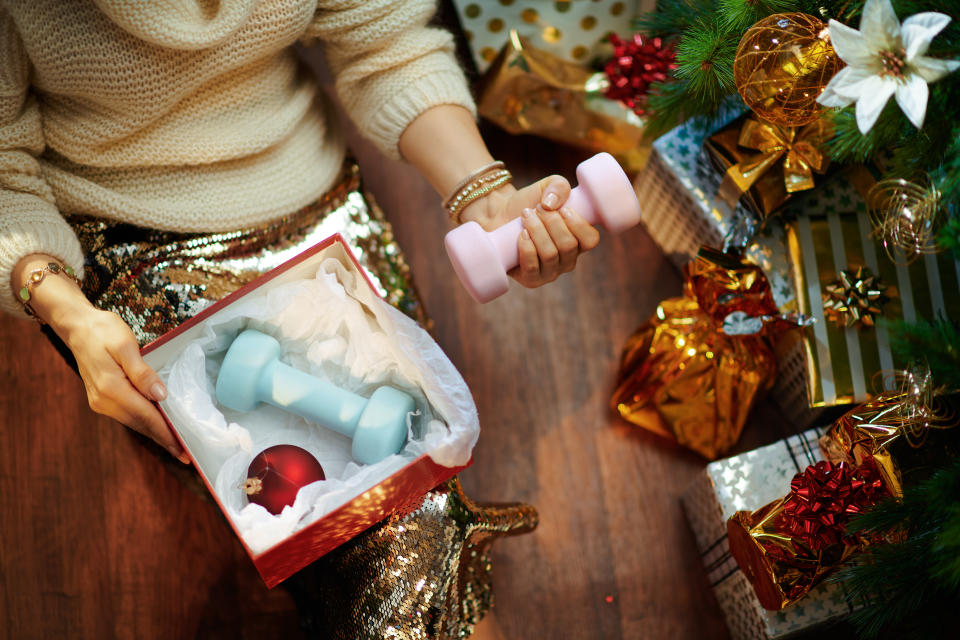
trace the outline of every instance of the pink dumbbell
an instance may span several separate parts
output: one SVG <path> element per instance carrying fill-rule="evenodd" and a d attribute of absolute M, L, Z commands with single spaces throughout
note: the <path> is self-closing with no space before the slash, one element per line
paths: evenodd
<path fill-rule="evenodd" d="M 508 272 L 518 264 L 518 237 L 524 227 L 519 217 L 487 233 L 477 222 L 467 222 L 446 234 L 445 244 L 448 255 L 459 278 L 470 294 L 480 303 L 485 303 L 508 291 Z M 640 220 L 640 206 L 630 181 L 616 160 L 609 153 L 600 153 L 579 164 L 576 171 L 578 183 L 565 204 L 591 224 L 601 221 L 610 232 L 617 233 L 636 225 Z"/>

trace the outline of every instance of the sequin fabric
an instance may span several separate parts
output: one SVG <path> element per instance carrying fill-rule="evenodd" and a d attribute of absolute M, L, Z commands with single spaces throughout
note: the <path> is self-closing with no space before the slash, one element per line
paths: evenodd
<path fill-rule="evenodd" d="M 150 342 L 220 298 L 337 232 L 342 234 L 383 298 L 428 328 L 428 322 L 403 255 L 394 238 L 391 226 L 371 197 L 362 190 L 357 164 L 347 161 L 336 185 L 317 201 L 288 216 L 263 226 L 222 233 L 177 233 L 144 228 L 99 218 L 72 216 L 67 219 L 78 236 L 87 257 L 83 285 L 85 293 L 98 307 L 118 313 L 131 327 L 141 345 Z"/>
<path fill-rule="evenodd" d="M 410 505 L 412 510 L 394 515 L 292 577 L 288 583 L 296 599 L 311 597 L 327 603 L 349 602 L 348 607 L 326 606 L 304 623 L 317 638 L 414 640 L 466 638 L 472 634 L 474 626 L 492 606 L 490 547 L 495 537 L 527 533 L 537 526 L 537 513 L 533 507 L 523 504 L 477 504 L 464 494 L 456 477 Z"/>
<path fill-rule="evenodd" d="M 320 200 L 291 215 L 265 226 L 226 233 L 172 233 L 87 217 L 68 217 L 87 255 L 83 289 L 96 306 L 117 313 L 132 327 L 140 345 L 150 342 L 215 301 L 334 233 L 342 234 L 378 291 L 387 301 L 428 328 L 430 324 L 415 289 L 407 263 L 381 210 L 362 188 L 358 167 L 348 160 L 336 185 Z M 310 565 L 284 583 L 297 602 L 303 628 L 313 638 L 328 640 L 388 639 L 422 640 L 466 638 L 493 603 L 488 550 L 495 537 L 530 532 L 538 523 L 535 508 L 522 504 L 477 504 L 464 495 L 456 477 L 423 496 L 416 497 L 403 509 Z M 209 499 L 197 475 L 146 438 L 141 438 L 190 489 Z M 68 360 L 72 357 L 52 332 L 47 334 Z"/>

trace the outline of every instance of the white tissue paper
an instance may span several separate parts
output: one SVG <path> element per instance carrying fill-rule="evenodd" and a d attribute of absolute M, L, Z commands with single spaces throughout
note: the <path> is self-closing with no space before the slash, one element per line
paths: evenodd
<path fill-rule="evenodd" d="M 436 343 L 414 321 L 372 294 L 365 280 L 334 257 L 322 261 L 315 278 L 278 285 L 263 293 L 256 291 L 219 311 L 204 323 L 202 334 L 158 372 L 168 385 L 168 397 L 162 406 L 175 423 L 241 536 L 253 553 L 260 553 L 356 497 L 425 454 L 440 466 L 455 467 L 468 463 L 480 429 L 473 398 L 462 377 Z M 238 413 L 218 406 L 214 392 L 220 361 L 237 333 L 251 327 L 278 338 L 283 362 L 367 398 L 378 386 L 391 385 L 408 393 L 415 399 L 417 412 L 409 419 L 408 441 L 401 452 L 372 465 L 360 465 L 351 459 L 351 440 L 286 411 L 265 404 L 250 412 Z M 249 463 L 260 451 L 277 444 L 292 444 L 310 451 L 322 465 L 327 479 L 302 487 L 294 503 L 275 516 L 259 505 L 249 504 L 242 489 Z"/>

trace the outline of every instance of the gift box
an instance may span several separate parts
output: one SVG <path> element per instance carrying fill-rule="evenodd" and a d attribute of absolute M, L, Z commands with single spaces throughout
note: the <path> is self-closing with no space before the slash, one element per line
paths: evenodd
<path fill-rule="evenodd" d="M 768 611 L 762 607 L 747 576 L 743 573 L 731 555 L 727 535 L 727 520 L 738 511 L 757 508 L 781 497 L 788 491 L 793 476 L 823 458 L 817 441 L 823 433 L 823 429 L 812 429 L 778 442 L 740 455 L 710 463 L 683 496 L 682 503 L 710 582 L 725 618 L 733 640 L 782 639 L 835 622 L 850 612 L 842 583 L 821 583 L 799 600 L 780 611 Z"/>
<path fill-rule="evenodd" d="M 717 172 L 703 146 L 711 131 L 736 119 L 742 113 L 733 107 L 712 121 L 697 119 L 688 120 L 655 140 L 646 169 L 635 178 L 634 186 L 644 212 L 643 222 L 652 238 L 677 267 L 681 268 L 695 257 L 700 245 L 728 248 L 746 247 L 758 226 L 756 217 L 741 201 L 732 205 L 717 197 L 724 174 Z M 791 287 L 780 287 L 785 292 Z"/>
<path fill-rule="evenodd" d="M 816 320 L 802 335 L 806 382 L 810 404 L 815 407 L 862 402 L 881 387 L 874 378 L 881 372 L 905 368 L 909 363 L 898 360 L 892 353 L 889 334 L 881 319 L 914 321 L 939 317 L 960 317 L 960 264 L 948 253 L 923 255 L 908 265 L 906 259 L 892 260 L 880 240 L 874 237 L 862 194 L 869 188 L 871 177 L 860 166 L 847 171 L 788 205 L 786 213 L 796 215 L 796 220 L 788 224 L 788 246 L 800 312 Z"/>
<path fill-rule="evenodd" d="M 623 419 L 682 445 L 713 461 L 735 445 L 753 408 L 772 386 L 776 365 L 770 339 L 797 325 L 778 313 L 770 287 L 760 268 L 737 256 L 703 246 L 695 260 L 684 267 L 684 296 L 662 300 L 651 318 L 629 337 L 622 357 L 616 387 L 609 404 Z"/>
<path fill-rule="evenodd" d="M 694 258 L 701 245 L 743 247 L 746 258 L 761 267 L 769 280 L 775 301 L 782 312 L 796 311 L 797 307 L 785 228 L 774 220 L 758 229 L 758 218 L 739 199 L 734 206 L 718 197 L 724 175 L 717 170 L 704 145 L 711 132 L 737 119 L 742 113 L 738 107 L 727 108 L 713 123 L 690 119 L 654 141 L 647 167 L 635 178 L 634 185 L 643 210 L 643 222 L 648 232 L 669 259 L 681 269 Z M 781 335 L 775 345 L 778 368 L 777 377 L 771 396 L 797 424 L 810 425 L 820 412 L 811 410 L 807 397 L 802 343 L 795 331 Z"/>
<path fill-rule="evenodd" d="M 793 194 L 814 188 L 816 174 L 823 174 L 830 162 L 821 149 L 827 139 L 832 136 L 832 129 L 822 118 L 802 127 L 783 127 L 760 120 L 752 116 L 743 116 L 709 136 L 704 142 L 704 150 L 718 173 L 723 176 L 717 190 L 717 197 L 732 207 L 739 201 L 759 220 L 764 220 L 782 206 Z"/>
<path fill-rule="evenodd" d="M 554 2 L 527 0 L 508 2 L 501 0 L 454 0 L 457 14 L 479 71 L 485 71 L 504 45 L 508 30 L 515 29 L 534 46 L 564 60 L 584 65 L 597 58 L 604 59 L 610 57 L 611 47 L 605 40 L 608 33 L 624 34 L 632 31 L 631 20 L 651 3 L 640 0 L 569 0 Z"/>
<path fill-rule="evenodd" d="M 142 349 L 146 362 L 163 377 L 169 392 L 159 408 L 269 588 L 276 585 L 306 565 L 414 500 L 467 466 L 480 429 L 470 391 L 442 351 L 417 324 L 381 299 L 342 237 L 336 234 L 211 306 Z M 371 464 L 358 464 L 351 456 L 351 440 L 266 403 L 244 414 L 218 405 L 214 388 L 222 357 L 237 334 L 251 327 L 277 338 L 282 362 L 366 399 L 381 386 L 391 386 L 412 396 L 417 410 L 407 415 L 407 439 L 401 451 Z M 244 489 L 248 466 L 258 452 L 280 443 L 296 445 L 310 452 L 321 464 L 327 479 L 301 487 L 295 502 L 276 515 L 247 500 Z"/>
<path fill-rule="evenodd" d="M 638 171 L 645 166 L 650 147 L 643 139 L 644 122 L 631 108 L 603 96 L 605 77 L 532 46 L 528 40 L 511 29 L 508 40 L 485 77 L 478 102 L 478 110 L 481 115 L 511 133 L 536 135 L 596 152 L 605 151 L 615 156 L 627 171 Z"/>

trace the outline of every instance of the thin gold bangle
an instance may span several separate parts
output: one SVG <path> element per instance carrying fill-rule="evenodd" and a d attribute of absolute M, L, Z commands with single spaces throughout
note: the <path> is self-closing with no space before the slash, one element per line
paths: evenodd
<path fill-rule="evenodd" d="M 491 172 L 505 169 L 505 164 L 501 161 L 494 161 L 475 170 L 462 180 L 452 191 L 450 196 L 445 199 L 445 203 L 449 203 L 468 185 L 475 180 L 484 175 Z"/>
<path fill-rule="evenodd" d="M 74 269 L 68 265 L 54 262 L 49 262 L 46 266 L 41 269 L 32 270 L 28 275 L 26 281 L 17 294 L 18 299 L 22 304 L 27 315 L 36 319 L 41 325 L 46 323 L 38 316 L 30 303 L 32 296 L 32 290 L 42 282 L 45 278 L 47 273 L 58 274 L 63 274 L 72 280 L 80 287 L 80 282 L 74 271 Z"/>
<path fill-rule="evenodd" d="M 512 176 L 508 174 L 500 177 L 470 192 L 467 197 L 463 199 L 455 209 L 451 211 L 451 216 L 456 224 L 461 224 L 461 217 L 462 212 L 468 205 L 498 189 L 512 180 Z"/>
<path fill-rule="evenodd" d="M 467 205 L 513 180 L 509 170 L 503 169 L 493 169 L 469 182 L 444 203 L 444 207 L 448 212 L 455 224 L 461 224 L 460 214 Z"/>

